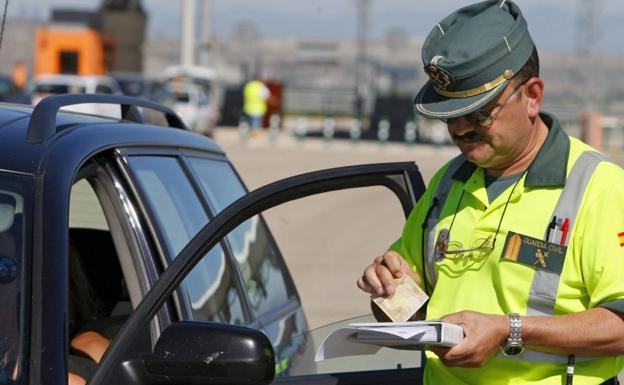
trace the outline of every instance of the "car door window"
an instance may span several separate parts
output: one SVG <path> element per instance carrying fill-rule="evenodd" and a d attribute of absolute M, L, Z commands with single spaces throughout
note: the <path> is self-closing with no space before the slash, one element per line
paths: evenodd
<path fill-rule="evenodd" d="M 96 93 L 107 94 L 112 94 L 114 93 L 111 87 L 104 85 L 99 84 L 99 85 L 96 86 L 96 90 L 95 91 Z"/>
<path fill-rule="evenodd" d="M 193 188 L 176 158 L 172 157 L 146 156 L 129 156 L 128 163 L 148 203 L 152 217 L 163 241 L 169 258 L 174 258 L 199 230 L 208 222 L 209 218 Z M 193 318 L 200 320 L 207 320 L 237 324 L 246 323 L 240 296 L 234 282 L 234 273 L 221 246 L 216 244 L 194 268 L 182 285 L 188 296 Z"/>
<path fill-rule="evenodd" d="M 254 314 L 259 315 L 285 303 L 291 298 L 296 296 L 281 255 L 274 242 L 264 221 L 257 215 L 244 222 L 229 234 L 226 239 L 240 268 Z M 194 172 L 198 175 L 204 194 L 216 212 L 220 212 L 231 203 L 245 194 L 245 189 L 237 176 L 229 164 L 225 162 L 201 158 L 189 158 L 189 162 Z"/>

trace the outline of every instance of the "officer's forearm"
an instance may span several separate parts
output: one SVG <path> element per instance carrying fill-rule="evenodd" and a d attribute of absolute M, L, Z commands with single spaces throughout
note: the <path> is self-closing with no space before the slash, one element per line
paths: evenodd
<path fill-rule="evenodd" d="M 624 354 L 624 320 L 622 315 L 605 308 L 594 308 L 580 313 L 558 316 L 522 316 L 522 336 L 525 346 L 538 348 L 565 354 L 577 354 L 583 356 L 596 356 L 619 355 Z"/>

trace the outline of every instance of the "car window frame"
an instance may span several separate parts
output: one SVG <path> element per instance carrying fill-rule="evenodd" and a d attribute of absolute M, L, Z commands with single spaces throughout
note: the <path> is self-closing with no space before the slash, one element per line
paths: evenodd
<path fill-rule="evenodd" d="M 139 186 L 137 177 L 127 162 L 127 156 L 152 156 L 175 157 L 192 187 L 208 217 L 209 223 L 215 216 L 214 211 L 202 192 L 199 180 L 193 174 L 192 170 L 183 157 L 190 155 L 212 160 L 228 162 L 226 157 L 221 154 L 192 150 L 168 148 L 123 148 L 117 149 L 118 158 L 117 165 L 123 169 L 125 182 L 131 185 L 135 199 L 140 202 L 139 206 L 148 228 L 155 242 L 158 255 L 159 273 L 165 270 L 175 258 L 169 259 L 164 236 L 156 224 L 155 215 L 145 203 L 147 198 Z M 258 327 L 258 322 L 253 313 L 240 270 L 235 261 L 229 243 L 224 239 L 219 243 L 232 270 L 236 289 L 240 299 L 245 319 L 245 327 Z M 183 290 L 176 290 L 172 297 L 175 312 L 171 315 L 171 319 L 180 320 L 192 320 L 192 315 L 190 299 Z"/>
<path fill-rule="evenodd" d="M 286 202 L 325 192 L 379 185 L 387 187 L 396 195 L 400 202 L 405 215 L 409 215 L 417 200 L 425 190 L 425 186 L 417 166 L 412 162 L 399 162 L 368 165 L 350 166 L 318 171 L 290 177 L 270 184 L 253 191 L 231 204 L 206 225 L 183 249 L 164 272 L 133 313 L 105 354 L 90 381 L 90 385 L 97 385 L 110 382 L 118 366 L 127 354 L 127 349 L 132 344 L 134 330 L 149 322 L 170 295 L 174 293 L 182 281 L 204 254 L 225 237 L 228 233 L 245 220 L 266 210 Z M 400 183 L 394 178 L 401 178 Z M 362 375 L 357 372 L 353 375 Z"/>
<path fill-rule="evenodd" d="M 86 161 L 75 176 L 71 186 L 83 179 L 89 183 L 98 200 L 107 222 L 111 223 L 110 232 L 116 247 L 118 246 L 117 242 L 124 242 L 134 268 L 141 299 L 148 292 L 159 277 L 157 267 L 154 261 L 154 251 L 153 242 L 137 209 L 138 203 L 132 195 L 131 188 L 126 184 L 122 175 L 116 165 L 116 156 L 114 151 L 112 155 L 108 154 L 101 154 Z M 166 304 L 150 325 L 150 334 L 152 347 L 166 326 L 172 323 L 171 312 Z M 119 238 L 123 236 L 123 241 Z"/>

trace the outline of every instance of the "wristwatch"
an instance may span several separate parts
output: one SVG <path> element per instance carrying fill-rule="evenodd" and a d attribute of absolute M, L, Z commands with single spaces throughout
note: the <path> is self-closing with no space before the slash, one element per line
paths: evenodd
<path fill-rule="evenodd" d="M 520 354 L 524 351 L 524 347 L 522 339 L 521 330 L 521 325 L 522 325 L 520 317 L 518 313 L 509 313 L 508 315 L 510 322 L 510 333 L 506 345 L 502 349 L 503 354 L 506 356 L 514 356 Z"/>

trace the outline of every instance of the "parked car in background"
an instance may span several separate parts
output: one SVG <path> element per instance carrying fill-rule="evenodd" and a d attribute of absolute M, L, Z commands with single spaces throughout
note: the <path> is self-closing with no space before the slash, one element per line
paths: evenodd
<path fill-rule="evenodd" d="M 29 95 L 17 86 L 13 81 L 10 76 L 4 75 L 0 75 L 0 102 L 4 102 L 22 104 L 31 104 L 31 99 Z"/>
<path fill-rule="evenodd" d="M 195 84 L 182 82 L 171 82 L 167 84 L 166 92 L 172 104 L 172 107 L 180 116 L 185 123 L 191 130 L 207 136 L 212 136 L 214 130 L 218 121 L 218 113 L 216 108 L 210 100 L 203 88 Z"/>
<path fill-rule="evenodd" d="M 181 81 L 196 84 L 202 87 L 207 94 L 211 94 L 216 84 L 215 85 L 217 79 L 215 70 L 209 67 L 195 66 L 171 66 L 164 69 L 163 76 L 166 81 Z"/>
<path fill-rule="evenodd" d="M 112 343 L 88 380 L 90 385 L 113 384 L 207 383 L 230 384 L 310 384 L 333 383 L 366 384 L 418 384 L 419 370 L 402 367 L 395 351 L 382 367 L 376 358 L 362 366 L 348 362 L 320 369 L 315 365 L 300 298 L 277 244 L 261 214 L 272 207 L 309 196 L 338 190 L 386 187 L 400 203 L 401 214 L 407 215 L 425 187 L 414 162 L 342 167 L 290 177 L 248 193 L 237 172 L 221 148 L 209 138 L 190 132 L 171 109 L 142 99 L 110 95 L 52 95 L 34 106 L 0 105 L 0 299 L 4 305 L 0 315 L 0 384 L 67 384 L 69 360 L 74 353 L 68 345 L 73 333 L 99 321 Z M 111 103 L 124 112 L 124 121 L 58 110 L 79 103 Z M 140 106 L 162 112 L 171 128 L 148 125 L 134 109 Z M 74 303 L 98 303 L 98 313 L 86 306 L 76 308 Z"/>
<path fill-rule="evenodd" d="M 55 74 L 53 75 L 42 75 L 34 79 L 27 88 L 32 98 L 32 102 L 36 105 L 41 99 L 49 95 L 73 93 L 121 94 L 122 93 L 118 83 L 112 78 L 107 76 L 93 75 L 75 75 Z M 100 115 L 118 118 L 120 118 L 119 107 L 107 104 L 79 104 L 81 105 L 69 106 L 67 109 L 78 112 L 96 115 Z"/>
<path fill-rule="evenodd" d="M 165 85 L 163 82 L 148 78 L 141 73 L 129 72 L 113 72 L 108 74 L 119 83 L 120 91 L 125 95 L 154 100 L 154 96 L 158 94 Z"/>
<path fill-rule="evenodd" d="M 162 79 L 166 82 L 182 82 L 195 84 L 200 86 L 208 97 L 214 106 L 215 110 L 220 111 L 222 106 L 223 98 L 223 90 L 215 69 L 203 66 L 172 66 L 165 68 L 162 74 Z"/>

